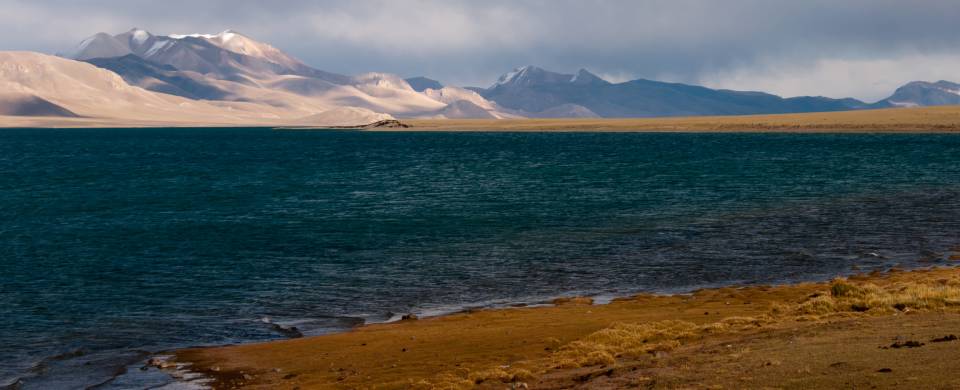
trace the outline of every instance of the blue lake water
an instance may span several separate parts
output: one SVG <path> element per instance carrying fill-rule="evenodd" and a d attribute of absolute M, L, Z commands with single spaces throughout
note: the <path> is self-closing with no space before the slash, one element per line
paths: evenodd
<path fill-rule="evenodd" d="M 438 314 L 468 307 L 540 301 L 560 295 L 613 296 L 645 291 L 674 292 L 735 283 L 769 283 L 823 279 L 853 271 L 943 264 L 960 242 L 960 135 L 636 134 L 568 133 L 375 133 L 249 129 L 116 129 L 40 130 L 0 130 L 0 362 L 0 387 L 22 378 L 21 388 L 137 387 L 120 373 L 149 353 L 182 346 L 218 344 L 283 338 L 265 319 L 313 334 L 345 329 L 363 322 L 386 321 L 401 313 Z"/>

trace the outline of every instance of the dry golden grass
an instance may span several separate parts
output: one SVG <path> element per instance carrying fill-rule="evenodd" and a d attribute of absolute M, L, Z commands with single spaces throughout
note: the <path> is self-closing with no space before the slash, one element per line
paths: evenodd
<path fill-rule="evenodd" d="M 550 359 L 554 368 L 576 368 L 586 366 L 609 364 L 614 364 L 617 358 L 626 357 L 635 357 L 648 353 L 659 351 L 667 351 L 679 346 L 682 339 L 692 337 L 700 330 L 699 326 L 691 322 L 666 320 L 651 323 L 639 324 L 616 323 L 605 329 L 593 333 L 580 340 L 575 341 L 564 346 Z"/>
<path fill-rule="evenodd" d="M 795 312 L 805 315 L 827 315 L 837 313 L 864 312 L 872 314 L 886 314 L 916 310 L 934 310 L 960 306 L 960 279 L 939 279 L 935 281 L 908 282 L 898 283 L 882 287 L 872 283 L 862 283 L 852 282 L 846 279 L 837 279 L 832 282 L 829 293 L 815 296 L 798 306 Z"/>
<path fill-rule="evenodd" d="M 711 335 L 750 331 L 788 321 L 805 321 L 826 319 L 851 315 L 873 316 L 947 309 L 960 307 L 960 280 L 955 274 L 952 278 L 925 279 L 892 283 L 882 286 L 868 282 L 860 282 L 839 278 L 831 282 L 828 290 L 815 292 L 801 303 L 789 305 L 780 303 L 772 305 L 769 313 L 751 317 L 737 316 L 728 317 L 716 322 L 700 325 L 687 321 L 668 320 L 645 323 L 617 323 L 562 346 L 548 358 L 515 363 L 518 368 L 494 368 L 477 372 L 465 371 L 461 377 L 446 375 L 436 378 L 434 382 L 422 380 L 419 385 L 435 388 L 471 388 L 476 384 L 493 382 L 515 384 L 528 381 L 553 369 L 573 369 L 592 366 L 614 366 L 622 359 L 637 359 L 649 354 L 672 351 L 690 340 L 698 340 Z"/>

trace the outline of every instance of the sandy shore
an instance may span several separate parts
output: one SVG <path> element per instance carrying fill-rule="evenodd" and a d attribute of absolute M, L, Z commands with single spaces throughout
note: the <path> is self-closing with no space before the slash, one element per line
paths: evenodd
<path fill-rule="evenodd" d="M 960 365 L 960 342 L 949 336 L 960 335 L 960 268 L 941 268 L 906 272 L 874 273 L 831 282 L 773 286 L 730 287 L 697 291 L 688 295 L 642 295 L 595 306 L 585 299 L 562 301 L 550 307 L 485 310 L 433 318 L 366 326 L 345 333 L 276 342 L 175 351 L 175 361 L 190 364 L 192 370 L 214 378 L 217 388 L 510 388 L 624 388 L 838 388 L 861 387 L 960 388 L 960 378 L 954 374 Z"/>
<path fill-rule="evenodd" d="M 68 118 L 46 117 L 0 116 L 0 129 L 5 128 L 143 128 L 166 127 L 248 127 L 241 122 L 225 122 L 221 123 L 190 121 L 182 121 L 172 120 L 168 121 L 156 120 L 123 120 L 112 118 Z M 270 125 L 259 124 L 251 124 L 249 127 L 268 127 Z"/>

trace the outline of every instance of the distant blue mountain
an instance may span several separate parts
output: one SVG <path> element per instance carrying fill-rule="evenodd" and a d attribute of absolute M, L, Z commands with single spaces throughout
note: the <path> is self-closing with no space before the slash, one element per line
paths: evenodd
<path fill-rule="evenodd" d="M 892 96 L 877 103 L 876 106 L 881 107 L 916 107 L 929 106 L 956 105 L 960 104 L 960 84 L 942 80 L 937 82 L 931 82 L 917 81 L 911 82 L 897 89 Z"/>
<path fill-rule="evenodd" d="M 560 106 L 580 106 L 602 117 L 639 117 L 764 114 L 837 111 L 873 108 L 868 104 L 855 99 L 835 99 L 823 97 L 806 97 L 784 98 L 767 93 L 709 89 L 705 87 L 640 79 L 621 83 L 610 83 L 584 69 L 575 74 L 564 74 L 552 72 L 533 66 L 525 66 L 503 75 L 490 88 L 476 90 L 484 97 L 504 107 L 534 114 L 549 111 Z"/>

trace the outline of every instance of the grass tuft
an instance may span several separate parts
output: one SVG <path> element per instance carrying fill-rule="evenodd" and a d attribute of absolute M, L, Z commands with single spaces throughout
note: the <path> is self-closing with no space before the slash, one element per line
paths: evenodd
<path fill-rule="evenodd" d="M 828 315 L 836 313 L 865 312 L 873 314 L 886 314 L 911 310 L 936 310 L 960 304 L 960 283 L 944 279 L 933 281 L 896 283 L 881 287 L 872 283 L 853 283 L 846 279 L 836 279 L 831 283 L 829 296 L 823 295 L 812 297 L 799 305 L 796 313 L 810 315 Z"/>

